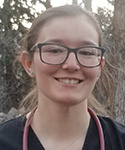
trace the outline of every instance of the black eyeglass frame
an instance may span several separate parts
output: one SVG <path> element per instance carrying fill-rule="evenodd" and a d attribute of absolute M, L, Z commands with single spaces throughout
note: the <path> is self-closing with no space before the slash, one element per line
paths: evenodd
<path fill-rule="evenodd" d="M 37 43 L 39 44 L 35 44 L 30 50 L 30 52 L 32 52 L 36 50 L 38 48 L 39 49 L 40 59 L 43 63 L 50 65 L 60 65 L 64 63 L 67 59 L 70 53 L 73 52 L 75 55 L 77 62 L 82 66 L 87 68 L 91 68 L 98 67 L 100 65 L 105 52 L 105 49 L 101 47 L 93 46 L 87 46 L 76 48 L 70 48 L 66 46 L 55 43 Z M 66 48 L 68 52 L 66 57 L 63 62 L 57 64 L 53 64 L 45 62 L 42 58 L 41 53 L 42 49 L 42 45 L 43 47 L 45 45 L 55 45 L 60 46 Z M 88 66 L 81 64 L 77 56 L 77 51 L 82 48 L 95 48 L 100 50 L 101 52 L 101 56 L 100 63 L 95 66 Z"/>

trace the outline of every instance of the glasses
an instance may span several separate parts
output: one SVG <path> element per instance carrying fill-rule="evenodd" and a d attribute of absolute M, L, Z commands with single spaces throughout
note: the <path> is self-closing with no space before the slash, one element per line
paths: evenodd
<path fill-rule="evenodd" d="M 40 58 L 43 63 L 51 65 L 59 65 L 64 63 L 67 59 L 70 53 L 74 53 L 77 61 L 78 61 L 79 64 L 85 67 L 91 68 L 99 66 L 101 63 L 105 49 L 98 47 L 92 46 L 88 46 L 76 48 L 70 48 L 59 44 L 53 43 L 39 43 L 35 45 L 29 50 L 33 52 L 34 50 L 39 49 Z"/>

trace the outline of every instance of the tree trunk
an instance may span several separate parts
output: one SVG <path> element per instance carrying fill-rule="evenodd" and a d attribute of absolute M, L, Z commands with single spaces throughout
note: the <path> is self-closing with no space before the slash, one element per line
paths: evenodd
<path fill-rule="evenodd" d="M 114 102 L 115 110 L 114 108 L 115 119 L 120 122 L 125 123 L 125 0 L 115 0 L 114 6 L 114 10 L 113 23 L 112 22 L 113 27 L 112 34 L 114 47 L 112 52 L 115 58 L 115 64 L 119 69 L 114 72 L 116 80 L 116 87 L 115 98 Z"/>
<path fill-rule="evenodd" d="M 76 0 L 72 0 L 72 4 L 76 4 L 77 6 L 78 2 L 77 0 Z"/>
<path fill-rule="evenodd" d="M 83 0 L 85 7 L 87 10 L 92 11 L 92 0 Z"/>

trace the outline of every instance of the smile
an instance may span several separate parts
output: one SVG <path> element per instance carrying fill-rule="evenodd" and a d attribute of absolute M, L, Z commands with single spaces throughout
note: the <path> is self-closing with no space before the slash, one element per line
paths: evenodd
<path fill-rule="evenodd" d="M 63 78 L 65 79 L 59 78 L 61 79 L 57 79 L 58 81 L 66 84 L 77 84 L 81 82 L 82 81 L 77 79 L 73 79 Z"/>

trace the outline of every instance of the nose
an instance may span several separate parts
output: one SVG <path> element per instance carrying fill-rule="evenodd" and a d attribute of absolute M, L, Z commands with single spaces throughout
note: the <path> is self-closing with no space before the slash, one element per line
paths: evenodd
<path fill-rule="evenodd" d="M 70 53 L 67 59 L 63 65 L 62 64 L 62 69 L 69 70 L 71 72 L 76 71 L 80 69 L 80 64 L 78 62 L 74 53 Z"/>

